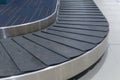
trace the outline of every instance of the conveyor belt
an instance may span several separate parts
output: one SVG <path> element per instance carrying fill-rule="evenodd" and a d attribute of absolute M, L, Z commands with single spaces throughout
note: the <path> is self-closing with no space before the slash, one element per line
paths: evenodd
<path fill-rule="evenodd" d="M 52 25 L 46 29 L 24 35 L 9 38 L 0 40 L 0 78 L 4 78 L 6 77 L 19 75 L 45 69 L 51 67 L 51 66 L 55 66 L 65 62 L 69 61 L 85 54 L 93 49 L 98 45 L 105 39 L 107 35 L 109 30 L 109 26 L 107 21 L 101 12 L 92 0 L 61 0 L 60 8 L 59 11 L 56 22 Z M 22 14 L 27 15 L 27 12 Z M 51 1 L 47 0 L 51 3 L 53 2 Z M 29 0 L 24 0 L 26 1 L 24 2 L 29 1 Z M 32 1 L 34 0 L 30 0 L 30 3 Z M 36 17 L 38 16 L 34 17 L 32 18 L 38 18 Z"/>
<path fill-rule="evenodd" d="M 57 0 L 51 0 L 53 1 L 45 0 L 11 0 L 8 4 L 2 5 L 0 5 L 0 27 L 8 27 L 6 26 L 10 27 L 10 26 L 22 24 L 31 22 L 39 20 L 44 18 L 50 15 L 54 12 Z"/>

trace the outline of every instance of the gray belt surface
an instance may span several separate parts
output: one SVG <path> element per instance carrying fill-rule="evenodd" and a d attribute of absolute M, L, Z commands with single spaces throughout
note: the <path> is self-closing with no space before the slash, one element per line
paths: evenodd
<path fill-rule="evenodd" d="M 59 11 L 56 22 L 52 25 L 46 29 L 39 31 L 20 36 L 4 39 L 0 39 L 0 76 L 1 78 L 11 76 L 23 74 L 35 71 L 44 69 L 50 66 L 56 65 L 62 63 L 63 63 L 84 54 L 90 50 L 94 48 L 100 43 L 102 42 L 107 35 L 109 30 L 109 26 L 107 21 L 101 12 L 92 0 L 61 0 Z"/>

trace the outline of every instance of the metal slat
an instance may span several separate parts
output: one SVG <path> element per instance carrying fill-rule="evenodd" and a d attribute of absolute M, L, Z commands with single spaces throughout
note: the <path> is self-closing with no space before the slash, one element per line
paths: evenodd
<path fill-rule="evenodd" d="M 0 77 L 5 77 L 18 74 L 20 73 L 19 69 L 17 67 L 11 59 L 9 55 L 8 55 L 6 51 L 0 43 Z"/>
<path fill-rule="evenodd" d="M 22 73 L 23 72 L 28 72 L 40 69 L 47 67 L 33 56 L 30 54 L 25 50 L 18 45 L 13 41 L 9 39 L 5 39 L 7 40 L 2 40 L 1 42 L 3 46 L 4 46 L 8 53 L 15 63 Z"/>
<path fill-rule="evenodd" d="M 44 33 L 40 32 L 42 33 L 39 32 L 34 34 L 37 35 L 41 37 L 49 39 L 57 42 L 63 44 L 70 46 L 74 48 L 81 49 L 79 50 L 86 51 L 92 49 L 94 46 L 95 48 L 95 45 L 88 43 L 74 40 L 62 37 L 49 34 Z"/>
<path fill-rule="evenodd" d="M 83 52 L 79 50 L 74 49 L 70 47 L 57 43 L 53 41 L 48 40 L 37 36 L 31 35 L 25 35 L 24 37 L 34 42 L 35 43 L 45 47 L 48 49 L 53 51 L 68 58 L 70 59 L 78 56 L 82 54 L 83 54 Z"/>
<path fill-rule="evenodd" d="M 85 22 L 73 21 L 58 21 L 56 22 L 60 24 L 64 24 L 77 25 L 85 25 L 98 26 L 103 26 L 108 27 L 108 23 L 106 22 Z"/>
<path fill-rule="evenodd" d="M 77 25 L 63 24 L 54 24 L 54 27 L 58 27 L 61 28 L 59 27 L 64 28 L 78 29 L 84 30 L 97 31 L 107 32 L 109 30 L 108 27 L 99 26 L 95 26 L 81 25 Z"/>
<path fill-rule="evenodd" d="M 107 34 L 107 32 L 95 31 L 86 30 L 76 29 L 65 28 L 59 27 L 51 27 L 50 29 L 61 31 L 64 31 L 78 34 L 82 34 L 92 36 L 98 37 L 102 37 L 102 38 L 106 36 Z"/>
<path fill-rule="evenodd" d="M 52 65 L 58 64 L 66 61 L 67 59 L 66 58 L 59 55 L 47 49 L 45 49 L 45 48 L 38 45 L 32 42 L 31 41 L 21 37 L 17 37 L 13 39 L 17 42 L 15 43 L 17 43 L 32 54 L 33 55 L 39 59 L 47 65 L 49 66 Z"/>
<path fill-rule="evenodd" d="M 103 38 L 94 37 L 83 35 L 76 34 L 72 33 L 63 32 L 52 30 L 48 29 L 50 30 L 45 31 L 45 32 L 56 35 L 65 37 L 77 40 L 80 41 L 78 40 L 83 41 L 90 43 L 96 44 L 100 43 L 103 39 Z"/>

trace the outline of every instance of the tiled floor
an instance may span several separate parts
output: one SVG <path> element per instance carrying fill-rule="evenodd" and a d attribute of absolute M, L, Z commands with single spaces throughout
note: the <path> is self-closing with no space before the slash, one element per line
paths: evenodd
<path fill-rule="evenodd" d="M 120 80 L 120 0 L 94 0 L 102 11 L 108 20 L 110 25 L 109 41 L 109 45 L 110 43 L 108 50 L 107 54 L 106 52 L 106 57 L 92 70 L 80 79 L 78 80 Z"/>

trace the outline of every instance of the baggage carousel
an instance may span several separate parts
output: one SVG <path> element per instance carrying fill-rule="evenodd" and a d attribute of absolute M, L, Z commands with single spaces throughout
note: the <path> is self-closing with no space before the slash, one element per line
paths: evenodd
<path fill-rule="evenodd" d="M 0 80 L 65 80 L 70 78 L 80 73 L 81 73 L 90 67 L 94 64 L 103 56 L 106 49 L 107 49 L 108 45 L 107 39 L 109 30 L 109 25 L 106 19 L 102 13 L 96 5 L 93 0 L 50 0 L 52 1 L 46 0 L 13 0 L 8 3 L 9 4 L 4 5 L 0 5 L 0 61 Z M 43 8 L 41 10 L 41 7 L 45 7 Z"/>

